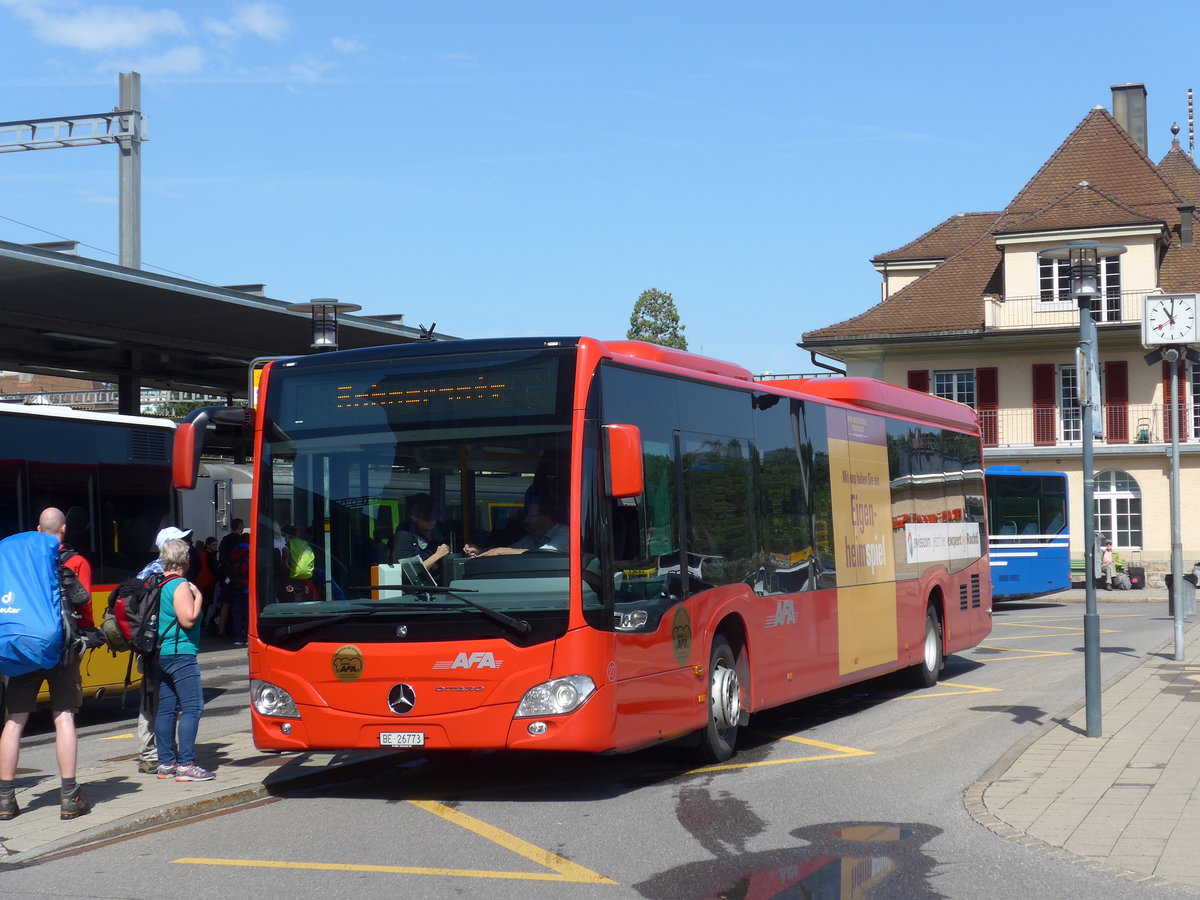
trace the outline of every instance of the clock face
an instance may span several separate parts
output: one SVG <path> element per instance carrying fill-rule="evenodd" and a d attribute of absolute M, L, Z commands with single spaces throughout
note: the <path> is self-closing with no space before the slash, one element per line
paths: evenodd
<path fill-rule="evenodd" d="M 1165 296 L 1163 297 L 1148 297 L 1146 301 L 1143 335 L 1145 344 L 1149 345 L 1189 343 L 1195 341 L 1197 336 L 1196 301 L 1195 296 Z"/>

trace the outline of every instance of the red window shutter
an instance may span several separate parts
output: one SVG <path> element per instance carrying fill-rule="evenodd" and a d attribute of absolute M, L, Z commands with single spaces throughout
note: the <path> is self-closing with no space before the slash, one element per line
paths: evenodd
<path fill-rule="evenodd" d="M 980 423 L 983 444 L 987 447 L 994 447 L 998 445 L 998 369 L 994 367 L 976 368 L 976 405 Z"/>
<path fill-rule="evenodd" d="M 1128 362 L 1121 360 L 1104 362 L 1104 389 L 1105 433 L 1107 442 L 1111 444 L 1128 443 L 1129 439 L 1128 396 Z"/>
<path fill-rule="evenodd" d="M 1164 360 L 1162 364 L 1163 382 L 1163 433 L 1167 442 L 1172 440 L 1171 420 L 1172 364 Z M 1177 400 L 1179 412 L 1180 433 L 1179 441 L 1186 441 L 1189 430 L 1188 425 L 1186 396 L 1187 398 L 1186 370 L 1181 367 L 1179 382 L 1179 396 Z"/>
<path fill-rule="evenodd" d="M 928 370 L 909 370 L 907 374 L 908 376 L 908 386 L 910 389 L 928 393 L 929 389 L 930 379 Z"/>
<path fill-rule="evenodd" d="M 1056 380 L 1056 366 L 1052 363 L 1032 365 L 1032 376 L 1034 420 L 1034 444 L 1042 446 L 1056 444 L 1056 419 L 1057 415 Z"/>

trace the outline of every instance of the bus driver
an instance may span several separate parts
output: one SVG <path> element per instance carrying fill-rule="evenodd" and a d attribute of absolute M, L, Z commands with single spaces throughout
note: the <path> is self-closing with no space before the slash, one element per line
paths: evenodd
<path fill-rule="evenodd" d="M 468 557 L 511 555 L 517 555 L 532 550 L 567 552 L 569 545 L 569 530 L 558 518 L 555 502 L 549 500 L 532 497 L 528 503 L 524 523 L 527 534 L 508 547 L 494 547 L 482 552 L 475 544 L 464 544 L 463 551 Z"/>

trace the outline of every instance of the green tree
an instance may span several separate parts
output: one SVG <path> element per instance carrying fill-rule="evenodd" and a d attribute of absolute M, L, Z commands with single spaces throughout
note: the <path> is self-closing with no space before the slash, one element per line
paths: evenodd
<path fill-rule="evenodd" d="M 652 288 L 642 292 L 634 305 L 630 320 L 630 327 L 626 335 L 628 339 L 644 341 L 668 347 L 687 350 L 687 341 L 684 335 L 685 327 L 680 322 L 679 314 L 671 294 Z"/>

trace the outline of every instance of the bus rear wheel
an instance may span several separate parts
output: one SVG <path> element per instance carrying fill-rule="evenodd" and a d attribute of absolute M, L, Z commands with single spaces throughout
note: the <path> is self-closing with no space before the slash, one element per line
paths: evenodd
<path fill-rule="evenodd" d="M 710 715 L 705 728 L 700 732 L 696 756 L 702 763 L 724 762 L 734 754 L 738 728 L 742 715 L 740 680 L 736 670 L 736 660 L 731 645 L 725 637 L 718 635 L 714 640 L 710 653 L 709 676 L 709 693 Z"/>
<path fill-rule="evenodd" d="M 920 662 L 907 670 L 907 680 L 911 686 L 919 688 L 931 687 L 936 684 L 943 666 L 942 637 L 941 621 L 935 608 L 932 604 L 927 609 L 922 657 Z"/>

